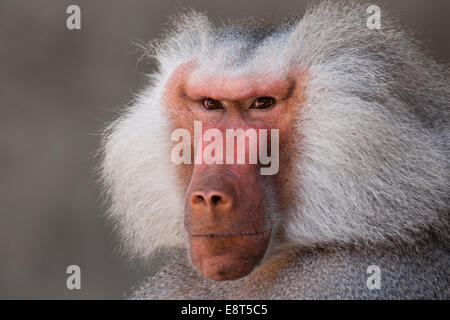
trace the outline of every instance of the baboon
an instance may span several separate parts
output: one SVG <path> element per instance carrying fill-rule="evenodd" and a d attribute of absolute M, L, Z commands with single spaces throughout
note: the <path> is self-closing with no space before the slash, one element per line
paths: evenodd
<path fill-rule="evenodd" d="M 434 61 L 407 32 L 399 28 L 395 19 L 382 9 L 381 28 L 372 30 L 366 26 L 368 6 L 354 2 L 324 1 L 311 8 L 301 17 L 291 17 L 278 23 L 268 19 L 256 19 L 219 25 L 211 23 L 205 14 L 192 11 L 179 15 L 161 40 L 150 45 L 147 52 L 159 65 L 150 78 L 150 83 L 123 114 L 107 128 L 103 144 L 102 174 L 112 220 L 117 224 L 120 236 L 133 257 L 149 258 L 160 249 L 170 253 L 159 271 L 141 284 L 130 297 L 136 299 L 407 299 L 414 298 L 449 299 L 449 293 L 449 113 L 450 91 L 448 67 Z M 274 175 L 262 175 L 259 169 L 267 167 L 264 163 L 231 164 L 227 162 L 175 164 L 170 157 L 175 143 L 171 134 L 178 127 L 194 135 L 194 121 L 201 121 L 203 128 L 224 134 L 230 129 L 279 131 L 279 146 L 277 150 L 267 142 L 268 151 L 279 156 L 279 168 Z M 371 267 L 379 267 L 378 284 L 370 287 Z M 207 141 L 203 137 L 203 147 L 182 156 L 190 159 L 202 153 Z M 246 143 L 244 150 L 232 150 L 250 156 Z M 195 142 L 183 138 L 184 143 L 196 148 Z"/>

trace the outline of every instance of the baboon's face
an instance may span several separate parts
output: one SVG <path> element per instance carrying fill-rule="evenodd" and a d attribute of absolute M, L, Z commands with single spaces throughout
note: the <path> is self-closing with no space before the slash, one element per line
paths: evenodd
<path fill-rule="evenodd" d="M 186 183 L 185 208 L 185 227 L 189 237 L 190 255 L 193 263 L 206 277 L 216 280 L 231 280 L 248 275 L 263 258 L 270 241 L 278 209 L 286 204 L 289 194 L 285 184 L 289 176 L 288 164 L 291 157 L 289 151 L 293 152 L 290 142 L 296 137 L 293 133 L 294 110 L 303 100 L 305 73 L 294 73 L 281 77 L 262 73 L 257 75 L 243 73 L 224 76 L 211 70 L 206 74 L 198 71 L 194 62 L 177 67 L 166 87 L 166 108 L 174 128 L 186 128 L 192 137 L 200 133 L 203 140 L 200 145 L 191 140 L 192 159 L 196 159 L 196 163 L 180 165 L 178 172 Z M 258 149 L 272 155 L 272 161 L 275 154 L 282 165 L 272 168 L 255 153 Z M 275 146 L 272 138 L 275 130 L 279 135 Z"/>

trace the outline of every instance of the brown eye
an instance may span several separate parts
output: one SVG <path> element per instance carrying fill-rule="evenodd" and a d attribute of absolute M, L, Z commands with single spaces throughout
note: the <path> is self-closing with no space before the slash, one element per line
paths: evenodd
<path fill-rule="evenodd" d="M 266 109 L 272 107 L 275 103 L 275 99 L 271 97 L 259 97 L 254 101 L 250 107 L 250 108 L 255 109 Z"/>
<path fill-rule="evenodd" d="M 205 109 L 209 110 L 213 110 L 222 109 L 223 107 L 220 101 L 210 98 L 205 98 L 202 102 L 203 105 Z"/>

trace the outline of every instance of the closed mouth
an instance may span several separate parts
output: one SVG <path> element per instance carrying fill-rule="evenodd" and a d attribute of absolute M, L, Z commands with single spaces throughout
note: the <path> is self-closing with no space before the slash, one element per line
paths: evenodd
<path fill-rule="evenodd" d="M 213 234 L 215 233 L 207 234 L 190 234 L 189 237 L 199 238 L 204 237 L 247 237 L 263 235 L 271 231 L 270 227 L 269 229 L 262 231 L 253 232 L 247 233 L 237 233 L 231 232 L 227 233 L 223 233 Z"/>

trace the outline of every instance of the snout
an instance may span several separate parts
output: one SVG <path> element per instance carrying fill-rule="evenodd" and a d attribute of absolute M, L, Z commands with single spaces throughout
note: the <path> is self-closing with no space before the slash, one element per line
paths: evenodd
<path fill-rule="evenodd" d="M 262 259 L 266 250 L 270 236 L 270 231 L 265 226 L 262 187 L 258 178 L 256 166 L 211 166 L 201 165 L 195 167 L 191 182 L 186 197 L 186 205 L 185 226 L 189 236 L 191 260 L 203 275 L 214 280 L 233 280 L 249 274 Z"/>

